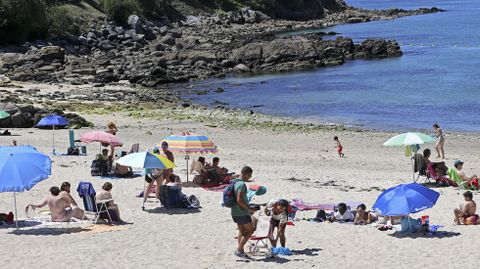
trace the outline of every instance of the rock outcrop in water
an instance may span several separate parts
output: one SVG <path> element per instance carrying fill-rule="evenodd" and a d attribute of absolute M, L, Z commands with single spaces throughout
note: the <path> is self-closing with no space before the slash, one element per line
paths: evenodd
<path fill-rule="evenodd" d="M 6 53 L 0 54 L 0 72 L 13 80 L 24 81 L 63 82 L 74 84 L 94 84 L 98 85 L 124 80 L 150 87 L 161 84 L 207 78 L 213 76 L 222 76 L 230 72 L 279 72 L 312 68 L 323 66 L 342 64 L 346 59 L 393 57 L 403 55 L 399 46 L 394 40 L 367 40 L 355 45 L 350 38 L 338 37 L 334 40 L 323 40 L 321 34 L 300 35 L 289 37 L 278 37 L 276 33 L 323 27 L 339 23 L 343 23 L 393 18 L 400 16 L 437 12 L 436 8 L 412 11 L 399 10 L 375 11 L 348 9 L 341 12 L 328 14 L 321 20 L 302 22 L 275 20 L 268 19 L 263 13 L 245 10 L 235 16 L 231 14 L 226 19 L 213 16 L 200 18 L 178 25 L 172 25 L 145 21 L 134 15 L 129 18 L 127 26 L 117 26 L 110 22 L 92 26 L 90 30 L 74 40 L 61 40 L 49 43 L 40 41 L 22 46 L 22 52 Z"/>

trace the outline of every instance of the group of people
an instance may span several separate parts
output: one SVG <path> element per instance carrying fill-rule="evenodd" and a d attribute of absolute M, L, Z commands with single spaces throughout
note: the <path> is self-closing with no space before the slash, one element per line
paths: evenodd
<path fill-rule="evenodd" d="M 199 157 L 197 161 L 192 162 L 190 174 L 196 173 L 193 181 L 198 184 L 213 183 L 220 183 L 227 182 L 233 177 L 234 173 L 230 173 L 228 169 L 220 166 L 220 160 L 218 157 L 214 157 L 211 163 L 206 162 L 205 157 Z"/>
<path fill-rule="evenodd" d="M 84 210 L 80 208 L 71 194 L 71 184 L 68 182 L 63 182 L 60 188 L 57 186 L 53 186 L 49 189 L 51 195 L 47 197 L 39 203 L 31 203 L 26 206 L 25 210 L 27 213 L 29 209 L 34 209 L 41 208 L 45 206 L 48 206 L 50 212 L 51 220 L 55 222 L 66 222 L 71 220 L 72 218 L 80 220 L 88 220 Z M 123 222 L 120 216 L 119 206 L 114 201 L 111 192 L 113 185 L 109 182 L 104 183 L 100 192 L 96 193 L 95 199 L 97 202 L 108 201 L 107 206 L 111 220 L 115 223 L 121 223 Z M 107 219 L 107 216 L 103 217 L 101 218 Z"/>
<path fill-rule="evenodd" d="M 438 162 L 434 162 L 430 161 L 431 151 L 432 150 L 428 149 L 423 150 L 422 160 L 418 166 L 419 172 L 434 180 L 438 183 L 443 185 L 457 187 L 459 186 L 467 188 L 478 189 L 478 180 L 477 175 L 474 174 L 469 176 L 463 171 L 464 162 L 460 160 L 455 160 L 451 168 L 447 167 L 444 161 Z"/>

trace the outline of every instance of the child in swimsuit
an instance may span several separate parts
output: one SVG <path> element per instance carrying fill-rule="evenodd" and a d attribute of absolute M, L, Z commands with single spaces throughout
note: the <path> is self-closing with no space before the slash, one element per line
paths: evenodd
<path fill-rule="evenodd" d="M 335 135 L 334 140 L 336 143 L 335 149 L 336 148 L 339 155 L 339 157 L 343 157 L 345 156 L 343 152 L 343 147 L 339 140 L 338 136 L 336 136 Z"/>
<path fill-rule="evenodd" d="M 286 242 L 285 231 L 286 226 L 288 221 L 288 213 L 289 201 L 282 199 L 276 201 L 272 200 L 268 203 L 265 209 L 266 215 L 271 216 L 270 222 L 269 235 L 271 236 L 270 241 L 272 246 L 276 247 L 278 238 L 282 247 L 285 247 Z M 277 229 L 277 233 L 275 237 L 273 234 L 275 229 Z"/>

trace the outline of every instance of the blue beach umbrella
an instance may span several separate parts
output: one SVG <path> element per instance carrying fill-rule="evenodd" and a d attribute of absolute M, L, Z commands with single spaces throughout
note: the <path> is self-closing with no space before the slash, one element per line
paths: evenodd
<path fill-rule="evenodd" d="M 55 141 L 54 136 L 55 126 L 66 126 L 68 125 L 68 121 L 64 117 L 57 115 L 51 115 L 44 117 L 35 125 L 38 127 L 44 127 L 51 126 L 52 128 L 52 142 L 53 154 L 55 154 Z"/>
<path fill-rule="evenodd" d="M 30 189 L 39 182 L 47 178 L 51 175 L 51 161 L 48 156 L 39 152 L 34 148 L 30 146 L 7 146 L 3 147 L 0 147 L 0 192 L 13 192 L 14 194 L 15 215 L 18 229 L 18 219 L 16 201 L 16 192 L 22 192 Z"/>
<path fill-rule="evenodd" d="M 409 184 L 402 184 L 384 191 L 378 198 L 372 208 L 377 211 L 382 215 L 387 216 L 401 216 L 419 212 L 434 206 L 440 195 L 439 193 L 419 184 L 413 183 Z"/>

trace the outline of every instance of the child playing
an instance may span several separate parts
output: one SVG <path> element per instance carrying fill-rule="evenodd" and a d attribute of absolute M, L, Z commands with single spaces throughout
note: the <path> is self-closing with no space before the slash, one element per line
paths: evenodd
<path fill-rule="evenodd" d="M 341 151 L 343 151 L 343 147 L 339 140 L 338 136 L 336 136 L 335 135 L 334 140 L 336 143 L 335 149 L 336 148 L 339 155 L 339 157 L 343 157 L 345 156 L 343 152 Z"/>
<path fill-rule="evenodd" d="M 272 247 L 276 247 L 278 238 L 280 239 L 280 243 L 282 247 L 285 247 L 286 242 L 285 231 L 286 226 L 288 221 L 288 213 L 289 201 L 282 199 L 276 201 L 272 200 L 268 203 L 265 209 L 265 214 L 271 217 L 270 222 L 270 226 L 269 230 L 270 240 Z M 277 236 L 275 237 L 272 235 L 276 227 L 277 229 Z"/>

